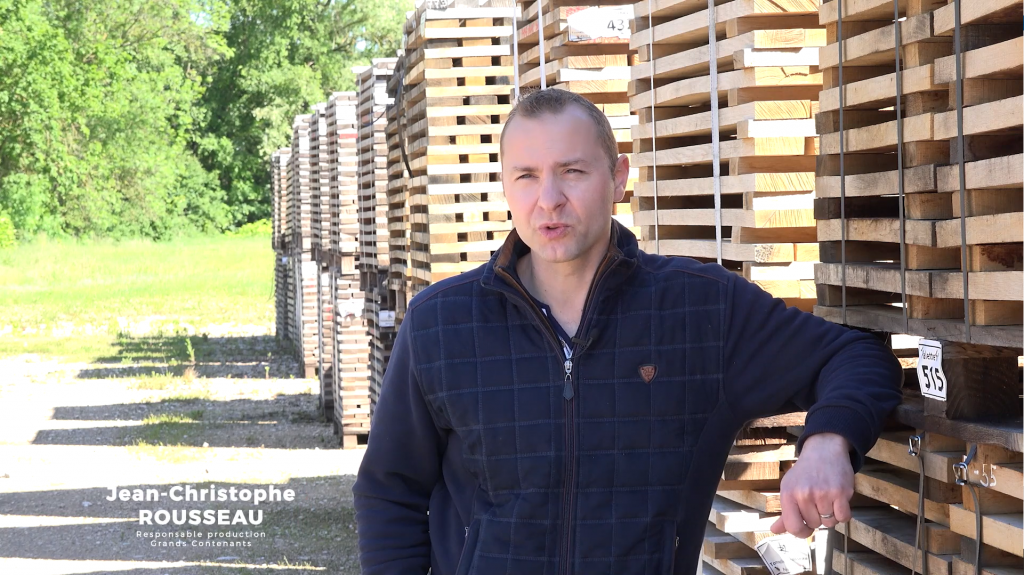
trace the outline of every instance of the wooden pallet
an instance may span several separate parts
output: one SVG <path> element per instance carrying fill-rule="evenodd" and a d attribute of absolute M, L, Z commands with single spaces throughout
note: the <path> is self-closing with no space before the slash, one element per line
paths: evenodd
<path fill-rule="evenodd" d="M 326 103 L 318 103 L 312 107 L 309 132 L 310 148 L 310 227 L 311 243 L 315 259 L 320 260 L 320 252 L 330 249 L 329 229 L 330 225 L 330 179 L 332 164 L 335 160 L 329 153 Z"/>
<path fill-rule="evenodd" d="M 292 128 L 291 152 L 289 156 L 288 177 L 289 196 L 287 217 L 289 221 L 292 251 L 307 252 L 312 250 L 311 231 L 310 148 L 309 136 L 310 114 L 295 116 Z"/>
<path fill-rule="evenodd" d="M 330 217 L 330 238 L 329 242 L 330 264 L 338 268 L 344 273 L 355 273 L 358 259 L 358 187 L 357 110 L 357 98 L 355 92 L 338 92 L 331 95 L 327 103 L 329 144 L 331 168 L 329 201 Z"/>
<path fill-rule="evenodd" d="M 956 484 L 952 465 L 961 462 L 968 446 L 963 440 L 927 432 L 921 434 L 920 455 L 924 463 L 926 491 L 922 529 L 927 554 L 917 550 L 915 543 L 918 502 L 919 461 L 907 454 L 907 440 L 915 431 L 886 433 L 869 455 L 869 464 L 855 478 L 855 491 L 862 499 L 854 508 L 854 520 L 848 525 L 839 525 L 839 531 L 850 535 L 849 556 L 842 550 L 843 542 L 837 543 L 832 566 L 840 573 L 872 573 L 880 575 L 903 573 L 914 566 L 920 571 L 926 556 L 928 572 L 952 575 L 968 575 L 980 555 L 984 572 L 1009 574 L 1021 574 L 1021 523 L 1024 512 L 1021 454 L 993 445 L 977 445 L 977 453 L 969 466 L 968 476 L 973 483 L 988 483 L 990 487 L 978 486 L 983 528 L 981 546 L 975 540 L 974 502 L 968 488 Z"/>
<path fill-rule="evenodd" d="M 961 230 L 954 58 L 952 36 L 954 4 L 944 1 L 900 2 L 901 30 L 903 172 L 897 170 L 898 129 L 896 115 L 895 64 L 897 55 L 891 2 L 874 0 L 844 4 L 844 87 L 838 86 L 837 6 L 834 0 L 821 6 L 821 21 L 828 26 L 830 44 L 821 53 L 826 82 L 816 123 L 821 136 L 815 211 L 822 263 L 815 272 L 820 316 L 842 322 L 842 285 L 845 270 L 846 323 L 862 327 L 912 333 L 967 343 L 961 258 Z M 1022 3 L 999 0 L 964 3 L 961 38 L 964 52 L 965 221 L 971 343 L 1019 347 L 1024 316 L 1024 232 L 1022 161 L 1022 37 L 1017 25 Z M 839 151 L 840 137 L 845 148 L 845 205 L 840 205 Z M 904 186 L 903 255 L 900 251 L 901 232 L 898 193 L 900 177 Z M 840 88 L 845 96 L 844 131 L 838 130 Z M 845 231 L 847 258 L 843 269 L 840 244 Z M 906 323 L 899 308 L 906 296 Z"/>
<path fill-rule="evenodd" d="M 408 252 L 409 298 L 436 281 L 473 269 L 489 259 L 512 228 L 500 182 L 500 165 L 498 161 L 498 136 L 510 106 L 512 59 L 511 47 L 499 41 L 511 34 L 511 8 L 455 8 L 440 11 L 422 8 L 406 23 L 406 54 L 402 108 L 405 112 L 404 146 L 412 172 L 406 182 L 410 226 Z"/>
<path fill-rule="evenodd" d="M 333 273 L 335 315 L 334 346 L 334 385 L 333 420 L 335 433 L 339 436 L 342 447 L 347 448 L 355 447 L 358 443 L 358 437 L 367 435 L 370 427 L 369 410 L 370 402 L 368 360 L 369 338 L 361 309 L 366 296 L 359 290 L 359 279 L 357 275 Z"/>
<path fill-rule="evenodd" d="M 287 233 L 284 216 L 286 212 L 286 198 L 285 193 L 288 184 L 287 179 L 288 159 L 291 152 L 290 148 L 283 148 L 272 153 L 270 161 L 272 212 L 272 249 L 276 252 L 286 252 L 287 248 L 285 240 Z"/>
<path fill-rule="evenodd" d="M 394 304 L 387 286 L 390 265 L 388 217 L 388 157 L 386 108 L 394 102 L 387 94 L 387 81 L 393 74 L 397 62 L 396 58 L 373 60 L 373 66 L 362 68 L 358 74 L 360 86 L 359 104 L 360 126 L 359 138 L 360 218 L 360 287 L 365 295 L 363 315 L 370 341 L 368 359 L 370 378 L 370 415 L 372 416 L 394 340 L 395 332 L 392 321 L 390 327 L 382 326 L 380 319 L 394 315 Z"/>
<path fill-rule="evenodd" d="M 641 230 L 641 246 L 645 251 L 710 260 L 717 260 L 716 217 L 721 226 L 723 264 L 793 306 L 810 311 L 815 301 L 812 264 L 818 260 L 813 211 L 815 157 L 818 145 L 813 119 L 823 78 L 818 69 L 820 48 L 825 45 L 826 33 L 817 22 L 817 0 L 793 0 L 765 3 L 736 0 L 715 6 L 717 92 L 712 94 L 707 2 L 678 0 L 637 4 L 631 47 L 637 50 L 640 62 L 632 68 L 630 107 L 639 114 L 640 123 L 633 128 L 633 164 L 640 169 L 633 200 L 634 222 Z M 715 209 L 712 98 L 718 102 L 718 146 L 720 209 Z"/>
<path fill-rule="evenodd" d="M 393 103 L 386 108 L 387 173 L 388 177 L 387 192 L 387 214 L 389 263 L 386 281 L 389 301 L 393 302 L 396 315 L 396 327 L 400 322 L 407 306 L 409 257 L 409 212 L 407 182 L 409 175 L 403 156 L 403 150 L 407 144 L 408 118 L 404 112 L 405 96 L 404 78 L 407 62 L 404 53 L 399 53 L 396 64 L 395 72 L 388 81 L 387 92 Z"/>

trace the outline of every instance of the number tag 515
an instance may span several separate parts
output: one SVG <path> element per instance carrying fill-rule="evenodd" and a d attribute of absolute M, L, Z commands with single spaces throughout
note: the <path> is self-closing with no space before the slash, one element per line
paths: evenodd
<path fill-rule="evenodd" d="M 942 368 L 942 344 L 937 341 L 922 339 L 919 342 L 918 378 L 922 395 L 943 401 L 947 401 L 947 380 Z"/>

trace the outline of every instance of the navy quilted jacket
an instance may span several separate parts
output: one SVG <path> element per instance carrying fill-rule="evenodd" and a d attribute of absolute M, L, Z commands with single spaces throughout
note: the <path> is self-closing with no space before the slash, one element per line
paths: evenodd
<path fill-rule="evenodd" d="M 567 361 L 551 327 L 510 271 L 526 248 L 514 233 L 488 265 L 433 285 L 413 299 L 397 337 L 373 421 L 373 432 L 354 489 L 363 574 L 514 574 L 644 575 L 694 572 L 715 488 L 736 434 L 749 419 L 807 409 L 805 435 L 836 431 L 852 443 L 855 468 L 878 437 L 883 419 L 900 401 L 901 368 L 891 352 L 874 338 L 786 307 L 756 286 L 719 266 L 642 253 L 629 230 L 614 223 L 612 246 L 591 287 L 571 359 Z"/>

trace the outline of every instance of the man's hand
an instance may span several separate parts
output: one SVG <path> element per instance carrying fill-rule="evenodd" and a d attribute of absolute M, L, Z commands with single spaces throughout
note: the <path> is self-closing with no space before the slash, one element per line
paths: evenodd
<path fill-rule="evenodd" d="M 782 515 L 771 527 L 772 533 L 779 534 L 787 532 L 801 538 L 809 537 L 818 526 L 830 527 L 851 520 L 850 500 L 854 492 L 854 474 L 850 461 L 848 441 L 840 435 L 828 433 L 814 435 L 806 439 L 797 462 L 786 474 L 781 483 L 781 495 Z"/>

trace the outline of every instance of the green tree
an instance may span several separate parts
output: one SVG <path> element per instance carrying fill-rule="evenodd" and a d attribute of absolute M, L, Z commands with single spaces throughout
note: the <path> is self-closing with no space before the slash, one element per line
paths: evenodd
<path fill-rule="evenodd" d="M 225 38 L 232 55 L 218 67 L 205 101 L 211 119 L 201 155 L 207 168 L 219 175 L 237 225 L 269 217 L 270 213 L 268 158 L 272 152 L 290 142 L 291 122 L 295 115 L 308 112 L 311 105 L 324 100 L 331 92 L 355 89 L 355 81 L 351 66 L 370 63 L 371 58 L 393 56 L 401 44 L 401 33 L 406 11 L 412 9 L 412 0 L 353 0 L 334 2 L 315 0 L 240 0 L 233 4 L 230 24 Z"/>

